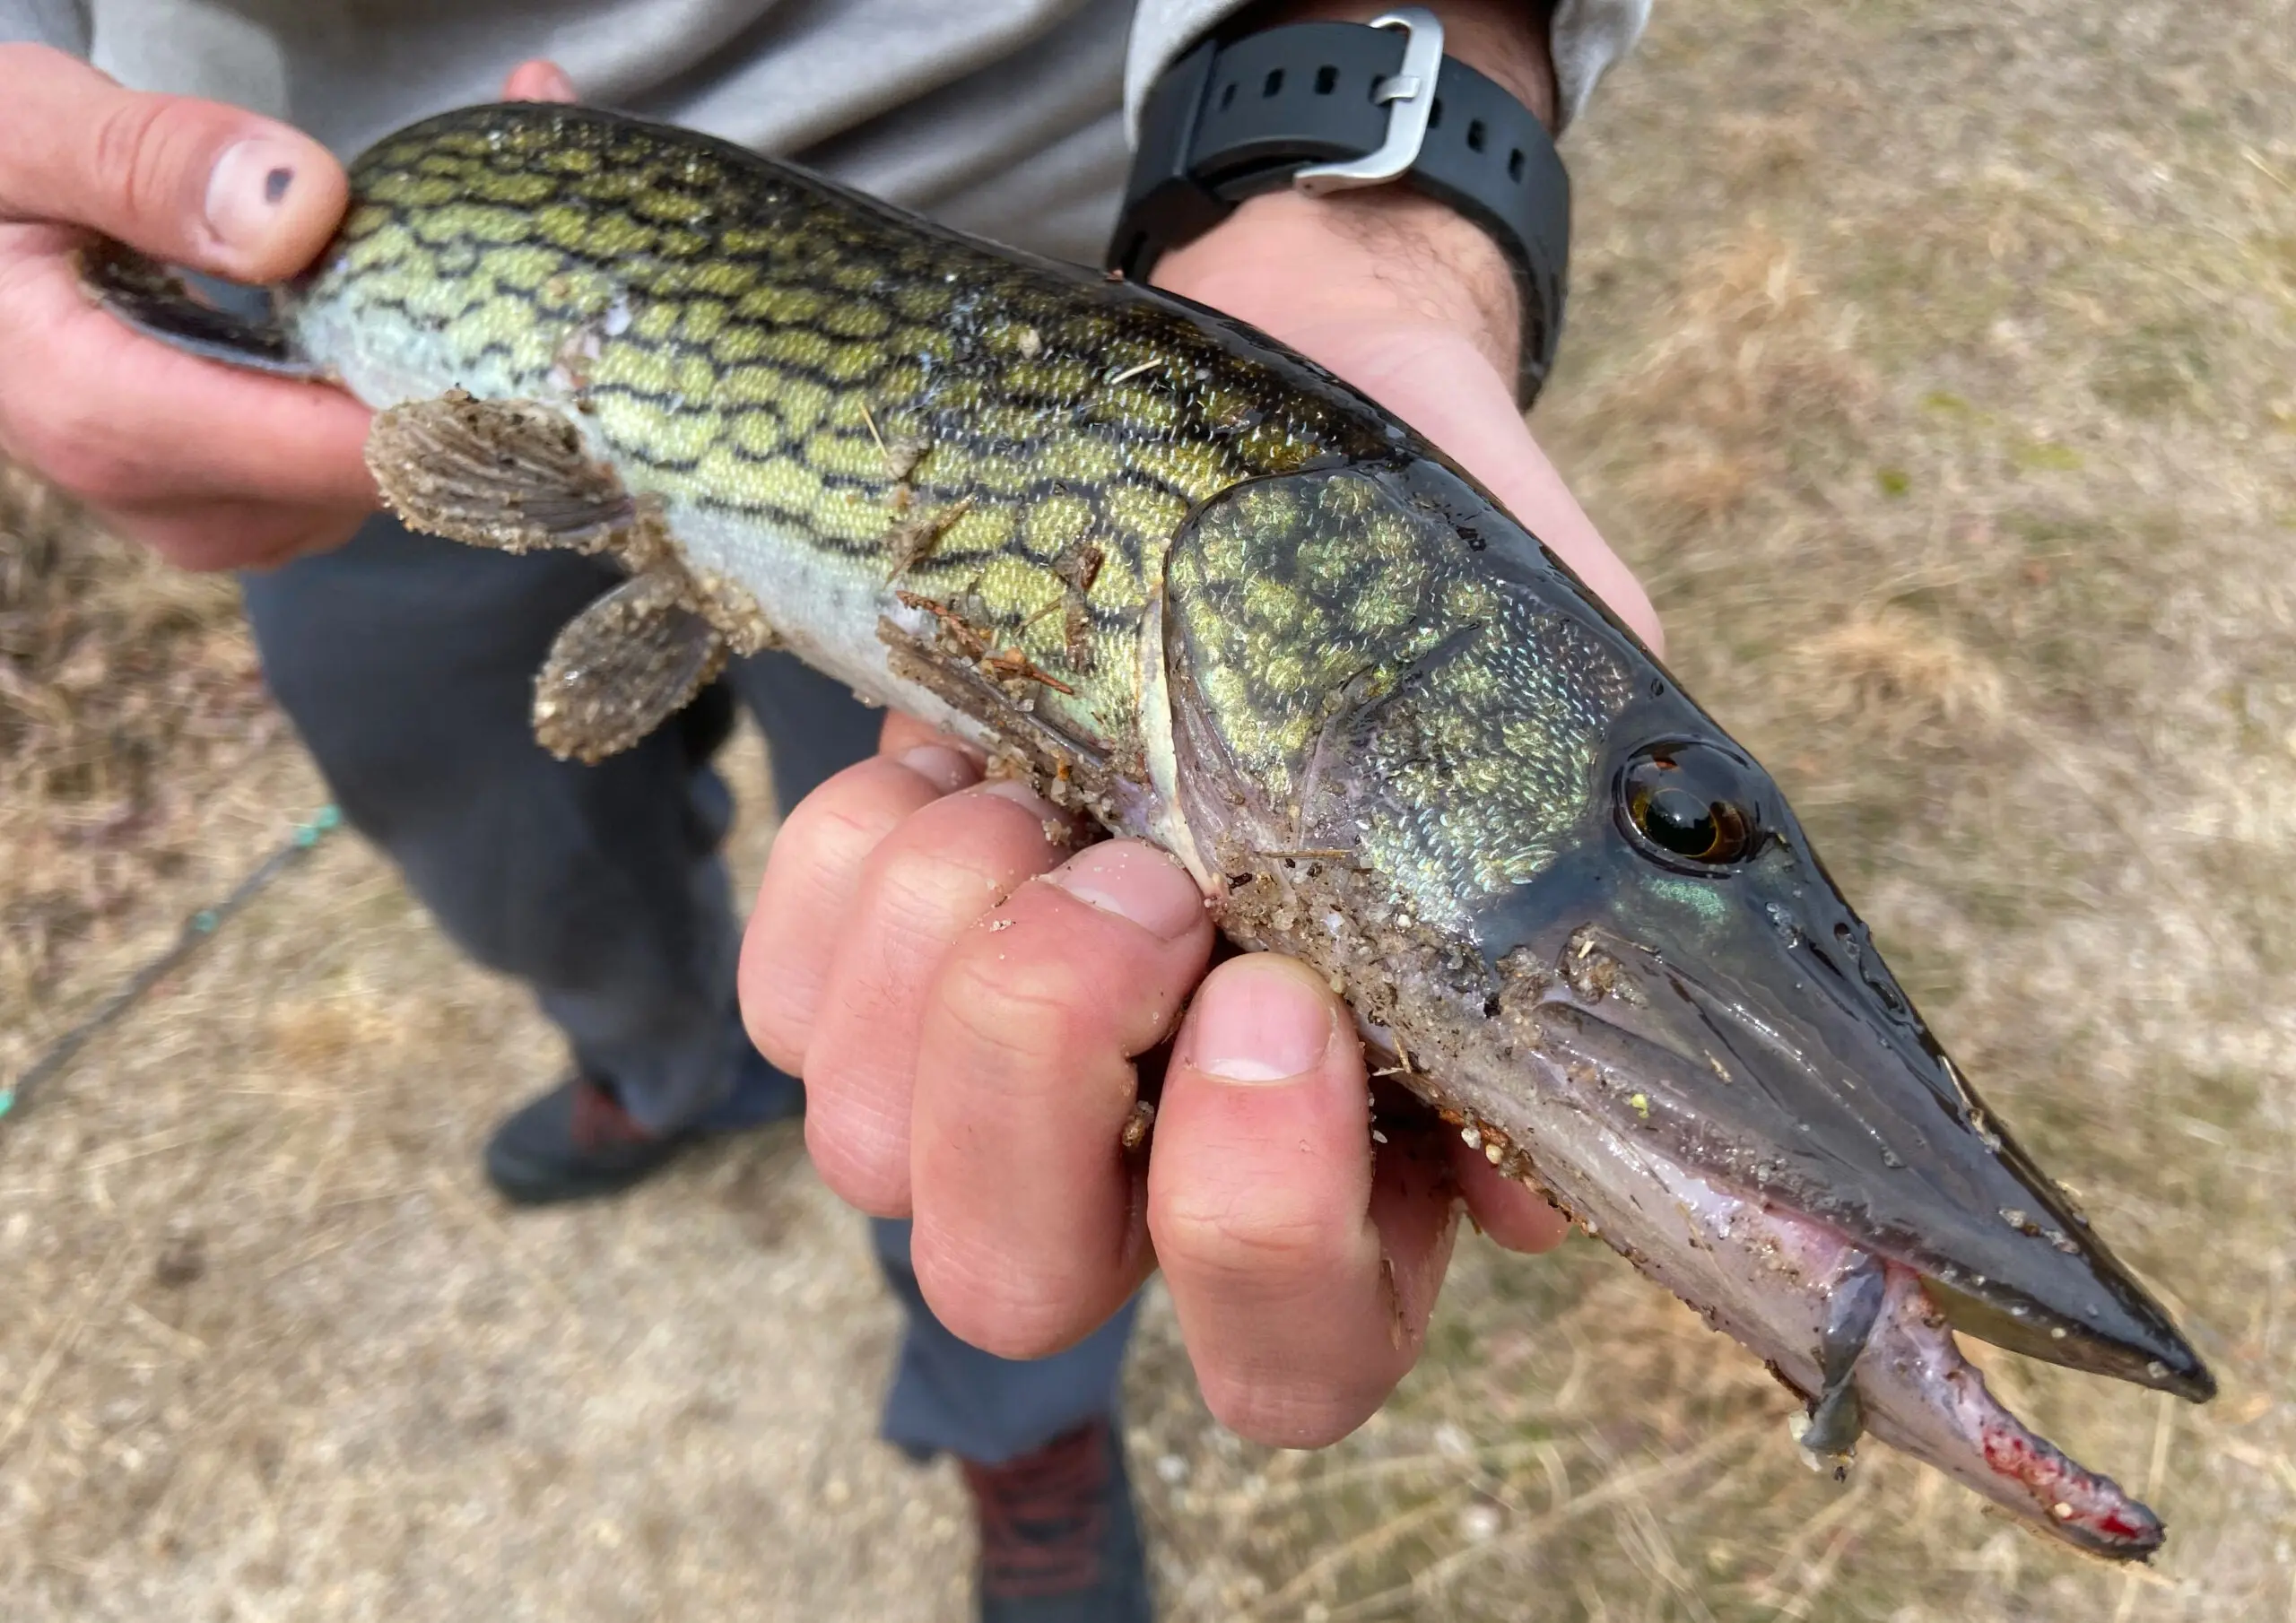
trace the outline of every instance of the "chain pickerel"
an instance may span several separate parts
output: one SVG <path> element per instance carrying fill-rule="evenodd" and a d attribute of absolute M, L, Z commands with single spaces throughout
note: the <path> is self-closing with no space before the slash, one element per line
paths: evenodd
<path fill-rule="evenodd" d="M 973 738 L 1051 796 L 1183 860 L 1239 945 L 1297 954 L 1342 987 L 1376 1055 L 1501 1170 L 1531 1185 L 1762 1358 L 1805 1402 L 1794 1430 L 1813 1462 L 1839 1466 L 1866 1430 L 2089 1551 L 2141 1558 L 2163 1538 L 2152 1512 L 2029 1430 L 1992 1397 L 1951 1332 L 2203 1401 L 2214 1383 L 2189 1341 L 1980 1100 L 1914 1011 L 1770 778 L 1526 529 L 1404 424 L 1264 335 L 1183 300 L 962 237 L 793 169 L 690 133 L 572 108 L 505 105 L 450 113 L 386 139 L 352 166 L 353 202 L 336 241 L 259 323 L 203 308 L 121 251 L 91 255 L 90 282 L 126 320 L 217 359 L 332 381 L 378 410 L 369 458 L 388 502 L 419 529 L 494 548 L 571 548 L 619 560 L 629 578 L 567 625 L 536 683 L 535 731 L 557 752 L 591 759 L 628 745 L 689 700 L 727 656 L 782 646 L 858 691 Z"/>

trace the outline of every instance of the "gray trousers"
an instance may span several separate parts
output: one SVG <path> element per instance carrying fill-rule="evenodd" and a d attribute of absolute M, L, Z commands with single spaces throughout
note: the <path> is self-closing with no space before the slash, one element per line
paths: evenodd
<path fill-rule="evenodd" d="M 567 1038 L 582 1073 L 612 1085 L 632 1116 L 657 1131 L 706 1120 L 727 1102 L 744 1067 L 770 1071 L 742 1034 L 734 996 L 738 931 L 719 848 L 732 820 L 732 796 L 710 763 L 745 705 L 768 734 L 776 792 L 784 808 L 873 750 L 880 718 L 838 684 L 780 654 L 737 662 L 683 714 L 632 749 L 591 768 L 553 759 L 531 739 L 531 683 L 560 628 L 618 579 L 605 564 L 567 553 L 512 556 L 419 536 L 380 516 L 339 550 L 243 579 L 244 596 L 270 685 L 315 758 L 347 820 L 387 852 L 448 933 L 480 962 L 526 982 Z M 911 1451 L 1000 1463 L 1111 1410 L 1132 1308 L 1069 1351 L 1033 1362 L 1000 1359 L 958 1341 L 926 1309 L 909 1266 L 907 1223 L 874 1222 L 874 1246 L 909 1324 L 885 1415 L 884 1436 Z"/>

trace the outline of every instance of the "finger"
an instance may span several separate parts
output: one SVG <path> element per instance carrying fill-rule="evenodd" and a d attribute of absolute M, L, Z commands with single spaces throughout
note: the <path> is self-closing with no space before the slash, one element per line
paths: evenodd
<path fill-rule="evenodd" d="M 40 47 L 0 47 L 0 100 L 9 110 L 0 124 L 0 217 L 68 223 L 97 230 L 158 257 L 242 282 L 259 282 L 282 279 L 308 265 L 330 237 L 344 209 L 348 188 L 341 168 L 322 145 L 286 125 L 217 102 L 130 91 L 74 58 Z"/>
<path fill-rule="evenodd" d="M 1219 966 L 1196 994 L 1168 1069 L 1149 1175 L 1149 1228 L 1207 1403 L 1224 1424 L 1252 1440 L 1284 1446 L 1318 1446 L 1347 1434 L 1374 1410 L 1414 1361 L 1450 1249 L 1455 1189 L 1442 1150 L 1423 1134 L 1393 1134 L 1373 1159 L 1362 1054 L 1345 1008 L 1312 969 L 1271 954 L 1254 954 Z"/>
<path fill-rule="evenodd" d="M 936 742 L 956 749 L 978 759 L 986 760 L 978 747 L 938 730 L 927 723 L 900 711 L 889 710 L 882 726 L 878 750 L 881 754 L 896 754 L 922 743 Z"/>
<path fill-rule="evenodd" d="M 1447 1132 L 1453 1176 L 1478 1227 L 1499 1245 L 1518 1253 L 1541 1254 L 1557 1247 L 1570 1232 L 1570 1221 L 1537 1190 L 1510 1179 L 1489 1163 L 1483 1150 L 1468 1147 Z"/>
<path fill-rule="evenodd" d="M 914 812 L 868 855 L 822 985 L 802 1071 L 807 1084 L 806 1140 L 818 1174 L 843 1200 L 873 1216 L 906 1216 L 910 1209 L 911 1111 L 922 1016 L 943 961 L 956 939 L 1025 881 L 1059 864 L 1073 832 L 1064 815 L 1009 779 L 951 796 Z"/>
<path fill-rule="evenodd" d="M 747 1032 L 764 1056 L 787 1072 L 802 1074 L 831 961 L 846 928 L 865 863 L 877 846 L 913 812 L 978 780 L 978 765 L 961 752 L 930 741 L 858 763 L 830 779 L 790 810 L 776 837 L 744 941 L 738 973 L 739 996 Z"/>
<path fill-rule="evenodd" d="M 1151 1265 L 1138 1174 L 1119 1141 L 1137 1092 L 1134 1058 L 1166 1038 L 1209 956 L 1213 932 L 1198 886 L 1172 857 L 1143 841 L 1116 840 L 1091 846 L 1013 896 L 948 949 L 920 1024 L 912 1124 L 913 1263 L 926 1298 L 944 1326 L 973 1345 L 1010 1358 L 1041 1357 L 1074 1342 L 1107 1321 L 1141 1282 Z"/>
<path fill-rule="evenodd" d="M 558 64 L 547 59 L 531 59 L 519 64 L 506 79 L 502 93 L 504 100 L 572 104 L 579 100 L 570 78 Z"/>
<path fill-rule="evenodd" d="M 346 541 L 370 515 L 367 509 L 287 507 L 265 502 L 222 501 L 176 507 L 147 515 L 142 511 L 97 508 L 112 531 L 149 546 L 174 567 L 193 571 L 272 568 L 302 556 L 330 550 Z"/>
<path fill-rule="evenodd" d="M 332 388 L 253 375 L 177 352 L 135 334 L 85 298 L 72 265 L 68 233 L 48 227 L 0 226 L 0 447 L 58 484 L 113 512 L 240 499 L 348 512 L 371 510 L 376 496 L 361 453 L 371 413 L 348 395 Z"/>

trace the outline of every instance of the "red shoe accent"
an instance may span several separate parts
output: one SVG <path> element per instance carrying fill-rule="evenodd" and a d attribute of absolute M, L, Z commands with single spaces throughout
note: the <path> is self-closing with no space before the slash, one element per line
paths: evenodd
<path fill-rule="evenodd" d="M 1020 1600 L 1057 1596 L 1091 1589 L 1100 1582 L 1101 1552 L 1109 1522 L 1111 1474 L 1108 1449 L 1111 1440 L 1106 1421 L 1095 1420 L 1031 1454 L 993 1467 L 961 1461 L 964 1480 L 976 1503 L 981 1545 L 983 1598 Z"/>
<path fill-rule="evenodd" d="M 609 1091 L 585 1078 L 575 1082 L 570 1133 L 573 1144 L 581 1152 L 587 1153 L 652 1141 L 657 1137 L 633 1120 Z"/>

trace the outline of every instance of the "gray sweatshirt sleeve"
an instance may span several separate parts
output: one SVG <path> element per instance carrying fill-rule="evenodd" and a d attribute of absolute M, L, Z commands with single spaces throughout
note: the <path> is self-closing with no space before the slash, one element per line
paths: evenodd
<path fill-rule="evenodd" d="M 84 0 L 0 0 L 0 44 L 30 43 L 48 45 L 84 57 L 90 50 L 91 36 L 89 17 Z"/>
<path fill-rule="evenodd" d="M 1603 74 L 1631 49 L 1647 21 L 1652 0 L 1558 0 L 1550 24 L 1550 48 L 1560 92 L 1559 124 L 1565 128 L 1579 115 Z M 1225 18 L 1241 8 L 1246 0 L 1141 0 L 1135 11 L 1126 67 L 1125 99 L 1127 130 L 1136 138 L 1139 112 L 1151 87 L 1167 66 Z"/>

